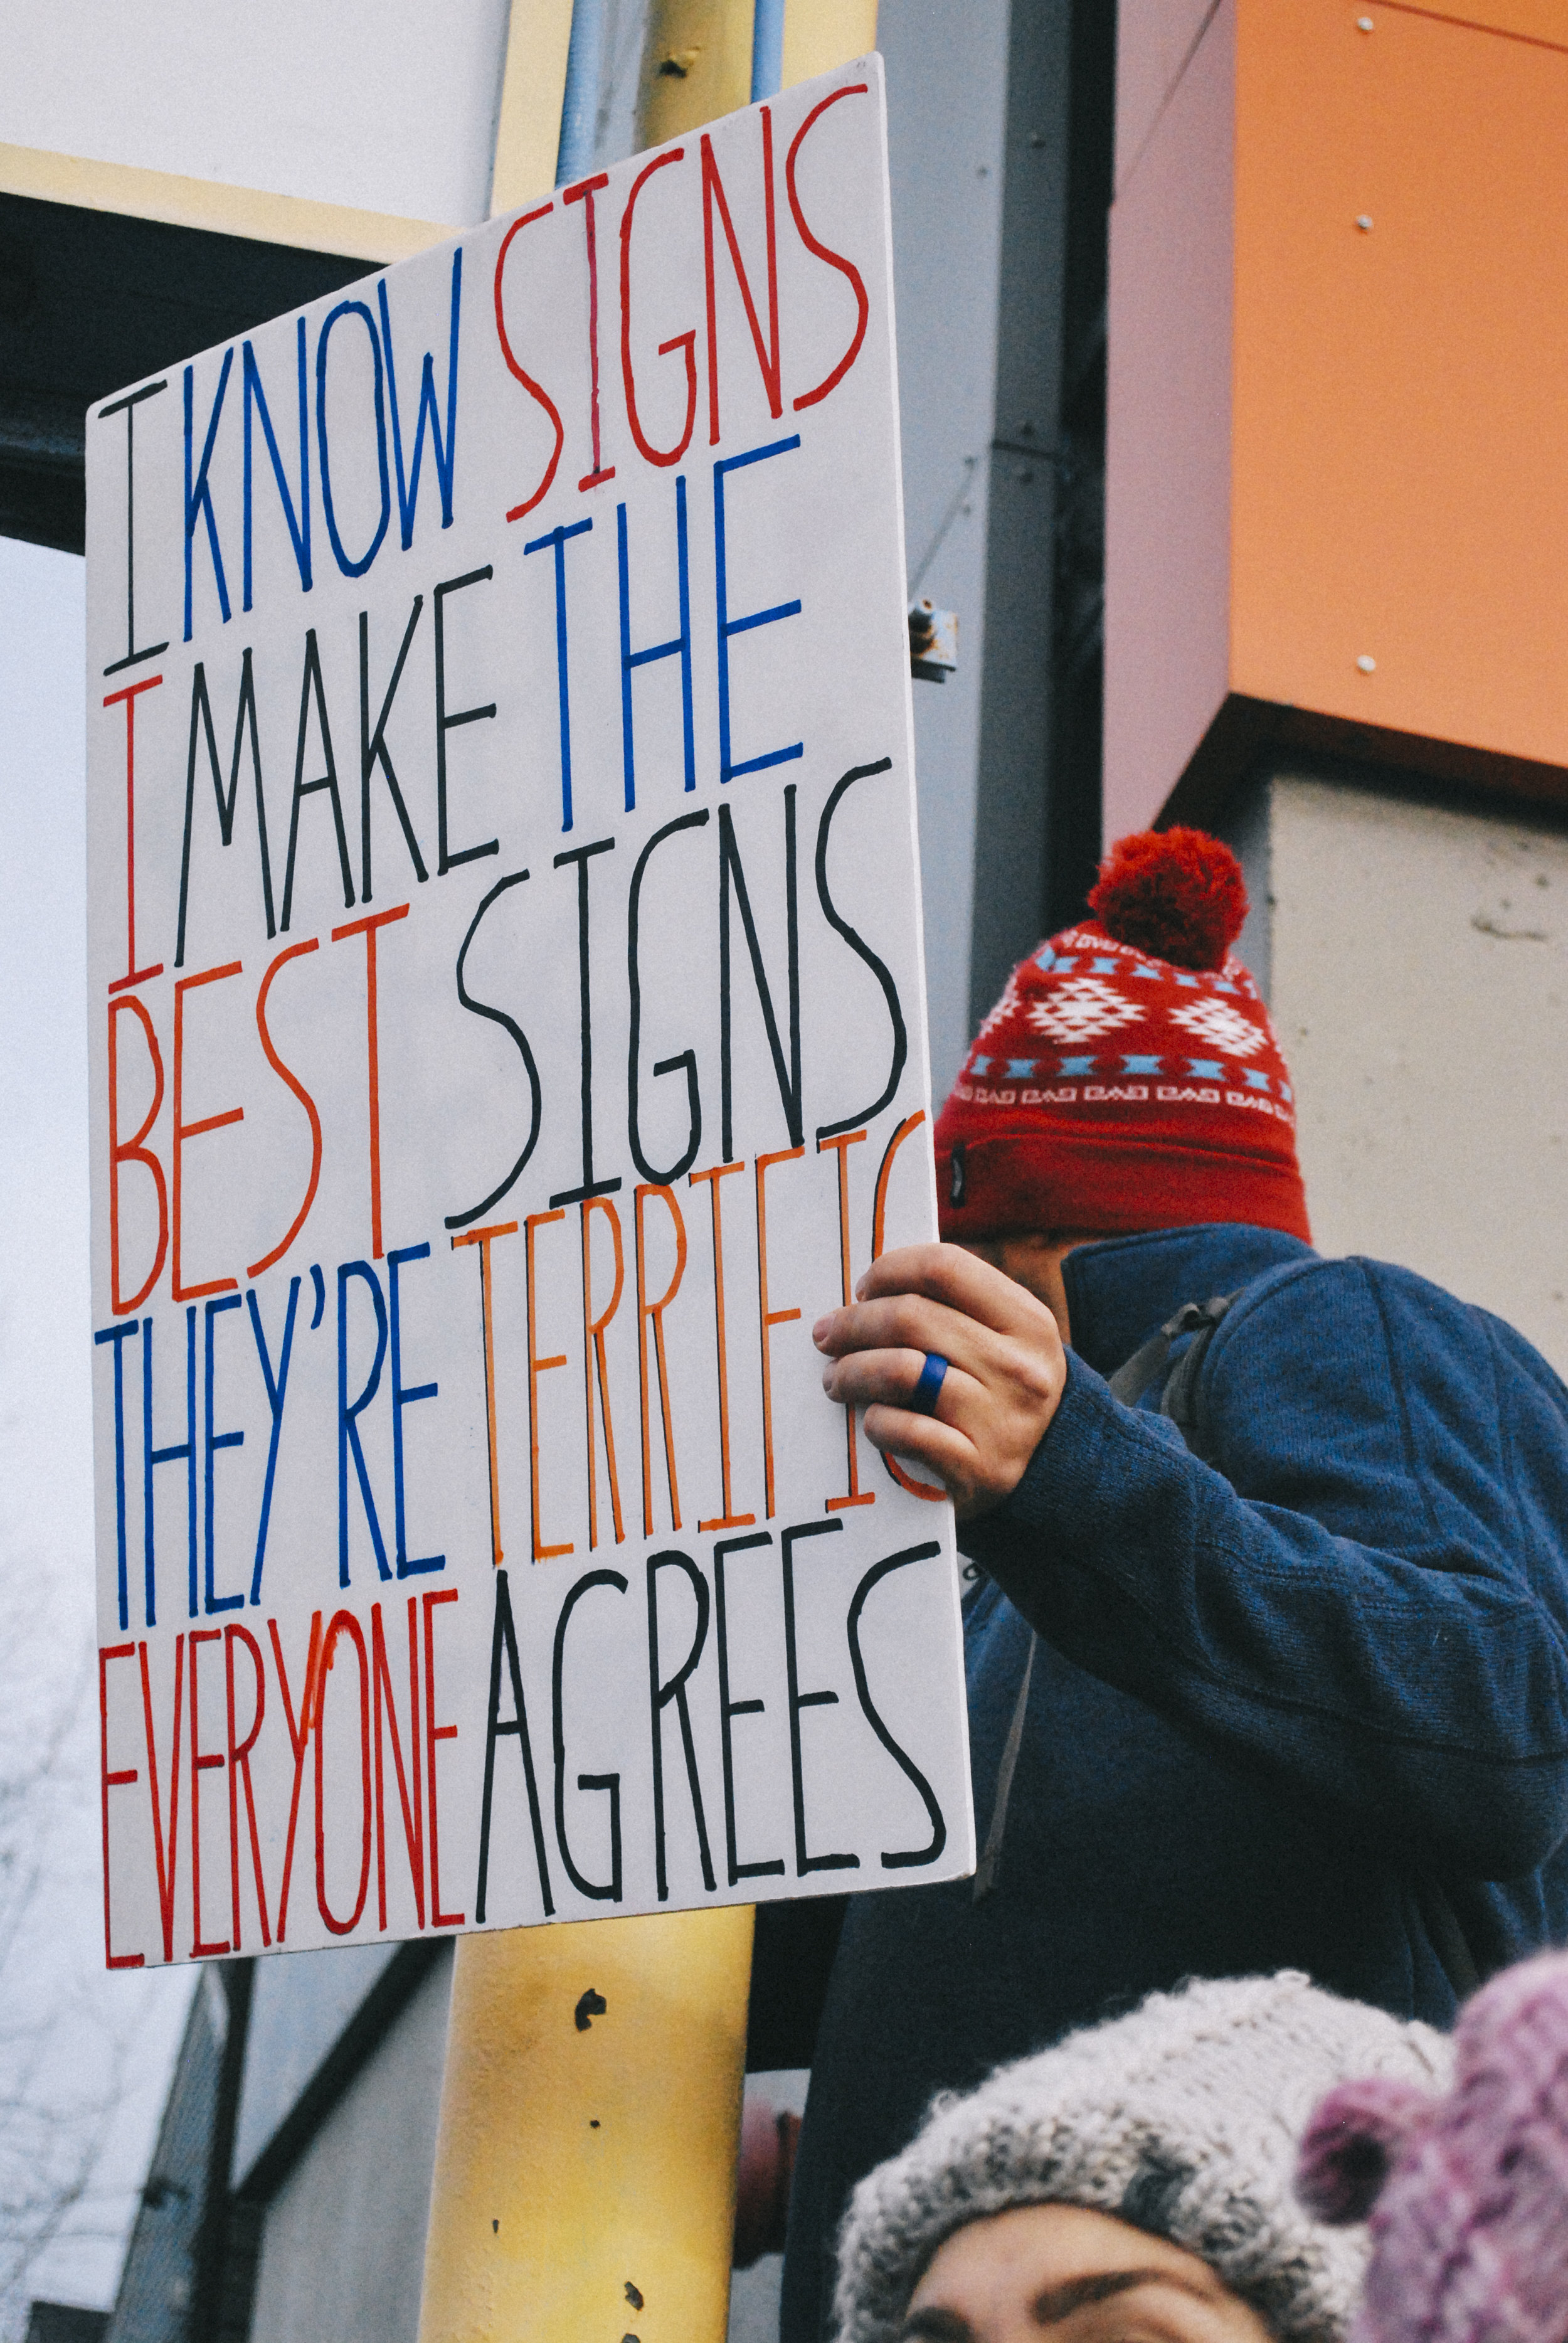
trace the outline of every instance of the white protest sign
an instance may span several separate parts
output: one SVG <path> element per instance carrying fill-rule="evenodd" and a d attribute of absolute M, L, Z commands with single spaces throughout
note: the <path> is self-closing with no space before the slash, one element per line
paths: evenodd
<path fill-rule="evenodd" d="M 888 1467 L 823 1392 L 809 1329 L 885 1245 L 934 1235 L 880 66 L 875 57 L 572 187 L 104 403 L 88 419 L 93 1264 L 106 1949 L 111 1966 L 933 1881 L 973 1868 L 957 1574 L 948 1504 Z"/>

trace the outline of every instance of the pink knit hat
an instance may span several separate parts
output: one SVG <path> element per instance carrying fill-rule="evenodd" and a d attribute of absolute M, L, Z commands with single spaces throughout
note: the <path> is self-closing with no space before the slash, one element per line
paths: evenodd
<path fill-rule="evenodd" d="M 1338 2225 L 1370 2219 L 1372 2251 L 1362 2302 L 1349 2330 L 1349 2343 L 1563 2343 L 1568 2337 L 1568 1955 L 1553 1952 L 1504 1971 L 1465 2006 L 1455 2033 L 1455 2084 L 1447 2097 L 1436 2098 L 1410 2085 L 1376 2077 L 1339 2086 L 1321 2103 L 1303 2137 L 1297 2176 L 1298 2194 L 1319 2220 Z"/>

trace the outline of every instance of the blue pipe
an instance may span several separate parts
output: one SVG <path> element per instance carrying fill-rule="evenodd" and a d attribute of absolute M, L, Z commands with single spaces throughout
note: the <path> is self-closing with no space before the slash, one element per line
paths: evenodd
<path fill-rule="evenodd" d="M 595 153 L 604 38 L 605 0 L 574 0 L 555 183 L 558 186 L 583 177 L 591 170 Z"/>
<path fill-rule="evenodd" d="M 752 70 L 750 96 L 753 103 L 776 96 L 781 87 L 785 0 L 755 0 Z"/>

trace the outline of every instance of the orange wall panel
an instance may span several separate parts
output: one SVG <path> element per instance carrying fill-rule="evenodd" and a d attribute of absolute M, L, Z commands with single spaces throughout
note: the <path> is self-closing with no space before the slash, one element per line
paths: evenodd
<path fill-rule="evenodd" d="M 1113 209 L 1107 593 L 1107 827 L 1212 806 L 1267 737 L 1361 750 L 1381 739 L 1400 762 L 1568 799 L 1568 7 L 1555 0 L 1463 0 L 1417 8 L 1402 0 L 1223 0 Z M 1145 260 L 1151 208 L 1166 216 L 1168 238 L 1197 232 L 1230 264 L 1230 311 L 1218 331 L 1230 372 L 1228 467 L 1222 485 L 1185 454 L 1180 384 L 1151 359 L 1171 292 Z M 1152 528 L 1140 508 L 1151 462 L 1166 466 L 1158 502 L 1183 513 L 1189 539 L 1222 519 L 1229 534 L 1226 683 L 1213 688 L 1211 594 L 1169 572 L 1170 522 Z M 1197 706 L 1162 733 L 1141 698 L 1155 672 L 1204 678 Z M 1225 73 L 1231 214 L 1213 220 L 1215 73 Z M 1210 86 L 1207 108 L 1181 102 L 1188 83 Z"/>
<path fill-rule="evenodd" d="M 1333 0 L 1242 0 L 1238 46 L 1234 339 L 1232 687 L 1245 693 L 1552 763 L 1568 763 L 1568 53 L 1374 4 L 1370 35 Z"/>

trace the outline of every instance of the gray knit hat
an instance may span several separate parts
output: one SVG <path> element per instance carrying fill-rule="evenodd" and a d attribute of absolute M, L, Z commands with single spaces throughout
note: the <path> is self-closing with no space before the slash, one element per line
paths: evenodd
<path fill-rule="evenodd" d="M 1174 1994 L 1151 1996 L 1131 2014 L 1073 2034 L 1051 2049 L 1000 2068 L 970 2095 L 940 2097 L 910 2147 L 871 2172 L 856 2189 L 841 2231 L 835 2308 L 839 2343 L 894 2343 L 917 2283 L 941 2242 L 970 2222 L 1020 2206 L 1057 2202 L 1101 2211 L 1197 2254 L 1288 2343 L 1338 2343 L 1356 2298 L 1367 2251 L 1365 2235 L 1318 2224 L 1292 2191 L 1298 2141 L 1317 2102 L 1336 2081 L 1374 2074 L 1442 2089 L 1451 2071 L 1449 2044 L 1434 2028 L 1322 1992 L 1297 1971 L 1273 1976 L 1191 1983 Z"/>

